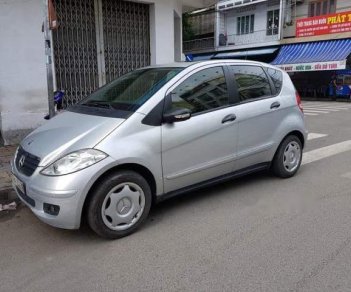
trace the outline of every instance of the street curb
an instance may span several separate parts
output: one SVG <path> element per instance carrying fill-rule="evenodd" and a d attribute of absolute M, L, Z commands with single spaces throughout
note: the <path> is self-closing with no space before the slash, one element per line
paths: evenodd
<path fill-rule="evenodd" d="M 15 191 L 11 188 L 7 188 L 9 189 L 4 189 L 0 190 L 0 202 L 3 201 L 3 202 L 6 201 L 12 201 L 16 199 L 17 199 L 17 195 Z"/>

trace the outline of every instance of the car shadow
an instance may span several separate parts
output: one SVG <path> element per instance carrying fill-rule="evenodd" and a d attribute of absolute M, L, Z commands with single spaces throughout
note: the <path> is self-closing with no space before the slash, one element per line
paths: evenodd
<path fill-rule="evenodd" d="M 261 183 L 267 180 L 273 181 L 280 180 L 266 171 L 259 172 L 247 175 L 222 183 L 210 186 L 199 190 L 178 195 L 161 202 L 153 205 L 148 218 L 137 232 L 137 237 L 143 236 L 143 232 L 154 227 L 162 222 L 163 218 L 167 218 L 167 214 L 178 211 L 190 205 L 197 205 L 216 198 L 221 200 L 230 197 L 231 200 L 235 200 L 239 203 L 243 203 L 249 205 L 255 204 L 259 198 L 259 194 L 251 195 L 245 192 L 239 190 L 249 185 L 257 183 Z M 74 245 L 77 244 L 92 245 L 111 241 L 110 240 L 102 238 L 95 234 L 89 227 L 84 219 L 79 230 L 67 230 L 55 228 L 43 223 L 36 218 L 31 218 L 36 221 L 36 234 L 50 234 L 51 240 L 56 240 L 65 242 L 69 242 Z M 128 240 L 129 236 L 118 240 L 121 241 Z"/>
<path fill-rule="evenodd" d="M 205 188 L 190 192 L 181 194 L 171 198 L 165 200 L 158 203 L 153 206 L 150 212 L 148 222 L 157 220 L 157 217 L 162 216 L 166 213 L 174 210 L 184 208 L 185 206 L 198 204 L 207 200 L 209 200 L 215 197 L 221 199 L 229 196 L 244 199 L 250 194 L 239 192 L 237 190 L 248 185 L 269 179 L 279 179 L 272 175 L 267 171 L 262 171 L 247 175 L 234 179 L 230 180 L 226 182 L 213 185 Z M 251 198 L 247 198 L 248 200 L 253 199 Z"/>

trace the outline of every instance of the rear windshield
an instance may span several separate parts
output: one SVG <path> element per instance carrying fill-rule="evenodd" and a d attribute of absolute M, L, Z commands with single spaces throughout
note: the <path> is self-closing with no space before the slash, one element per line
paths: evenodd
<path fill-rule="evenodd" d="M 78 104 L 73 110 L 77 113 L 77 107 L 84 110 L 90 108 L 94 108 L 93 113 L 100 112 L 110 112 L 109 116 L 112 115 L 116 115 L 112 112 L 120 111 L 118 117 L 123 117 L 124 113 L 129 114 L 134 112 L 141 106 L 166 83 L 185 68 L 149 68 L 136 70 L 120 77 L 106 85 L 100 88 Z M 100 111 L 96 109 L 101 109 Z"/>

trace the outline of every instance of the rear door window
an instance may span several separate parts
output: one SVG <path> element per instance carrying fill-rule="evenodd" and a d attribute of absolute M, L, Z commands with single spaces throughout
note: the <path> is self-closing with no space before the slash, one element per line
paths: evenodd
<path fill-rule="evenodd" d="M 279 94 L 282 88 L 282 85 L 283 75 L 281 71 L 271 68 L 267 68 L 267 72 L 273 83 L 276 90 L 276 94 Z"/>
<path fill-rule="evenodd" d="M 270 83 L 268 79 L 266 74 L 262 68 L 258 66 L 246 65 L 234 65 L 230 66 L 234 74 L 234 78 L 236 83 L 239 96 L 241 101 L 248 101 L 254 99 L 262 98 L 271 96 L 272 94 Z"/>

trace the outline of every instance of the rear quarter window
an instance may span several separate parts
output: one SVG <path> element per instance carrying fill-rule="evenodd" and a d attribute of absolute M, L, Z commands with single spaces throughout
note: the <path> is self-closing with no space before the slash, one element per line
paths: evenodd
<path fill-rule="evenodd" d="M 282 85 L 283 75 L 281 71 L 271 68 L 267 68 L 267 72 L 271 79 L 273 83 L 276 90 L 276 93 L 279 94 L 282 88 Z"/>
<path fill-rule="evenodd" d="M 267 76 L 262 67 L 250 65 L 234 65 L 230 67 L 234 73 L 235 80 L 240 99 L 244 101 L 260 98 L 263 98 L 272 96 L 271 88 L 270 83 Z"/>

